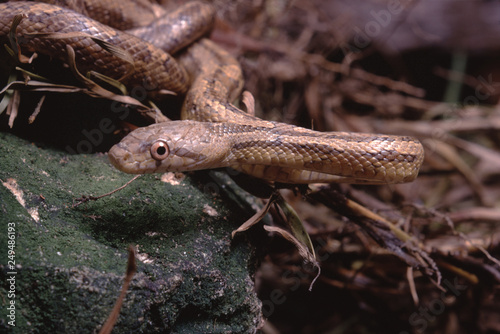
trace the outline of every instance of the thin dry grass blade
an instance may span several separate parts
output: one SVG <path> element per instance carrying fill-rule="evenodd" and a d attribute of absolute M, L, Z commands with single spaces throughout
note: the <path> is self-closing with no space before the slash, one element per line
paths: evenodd
<path fill-rule="evenodd" d="M 302 221 L 295 210 L 284 200 L 282 196 L 279 196 L 275 204 L 278 205 L 285 217 L 285 220 L 291 230 L 293 235 L 296 240 L 306 247 L 311 257 L 315 259 L 316 257 L 313 245 L 309 235 L 305 229 L 304 225 Z M 309 261 L 309 257 L 305 259 Z"/>
<path fill-rule="evenodd" d="M 89 90 L 93 94 L 88 94 L 94 96 L 108 99 L 127 104 L 135 105 L 148 110 L 148 107 L 143 104 L 139 101 L 129 96 L 118 95 L 110 91 L 105 89 L 91 80 L 81 74 L 78 70 L 76 66 L 75 59 L 75 54 L 74 50 L 71 46 L 67 45 L 68 59 L 68 63 L 72 71 L 76 78 L 84 84 Z"/>
<path fill-rule="evenodd" d="M 43 95 L 39 101 L 34 111 L 30 116 L 28 120 L 28 123 L 31 124 L 34 122 L 38 114 L 40 113 L 42 105 L 46 97 L 46 95 Z"/>
<path fill-rule="evenodd" d="M 22 63 L 30 63 L 33 58 L 28 58 L 21 53 L 21 49 L 17 39 L 16 33 L 18 25 L 20 24 L 23 19 L 27 17 L 26 14 L 19 14 L 14 16 L 8 36 L 11 47 L 10 52 L 6 45 L 7 50 L 12 56 L 12 53 L 17 60 Z"/>
<path fill-rule="evenodd" d="M 298 251 L 300 256 L 306 261 L 312 264 L 316 269 L 317 267 L 318 272 L 316 276 L 312 281 L 310 285 L 309 290 L 311 290 L 315 282 L 321 273 L 321 269 L 319 264 L 315 258 L 314 254 L 309 251 L 309 248 L 300 241 L 293 235 L 289 232 L 282 228 L 275 226 L 270 226 L 264 225 L 264 229 L 269 232 L 277 233 L 287 240 L 291 242 L 296 247 Z"/>
<path fill-rule="evenodd" d="M 235 234 L 238 233 L 242 232 L 247 230 L 262 220 L 262 219 L 268 212 L 271 206 L 276 200 L 279 195 L 275 191 L 271 196 L 265 206 L 234 231 L 232 231 L 232 238 L 234 238 Z"/>
<path fill-rule="evenodd" d="M 109 316 L 99 333 L 102 334 L 110 334 L 117 320 L 124 300 L 129 286 L 132 279 L 137 270 L 135 250 L 132 246 L 129 246 L 128 251 L 129 253 L 127 265 L 126 276 L 119 296 Z"/>
<path fill-rule="evenodd" d="M 123 95 L 127 95 L 128 94 L 127 89 L 119 80 L 116 80 L 100 73 L 93 71 L 89 71 L 87 75 L 87 76 L 90 80 L 92 76 L 93 77 L 119 90 Z"/>
<path fill-rule="evenodd" d="M 9 115 L 9 119 L 8 124 L 11 129 L 13 127 L 13 123 L 17 116 L 20 102 L 20 92 L 18 91 L 14 91 L 12 98 L 10 102 L 7 107 L 7 115 Z"/>

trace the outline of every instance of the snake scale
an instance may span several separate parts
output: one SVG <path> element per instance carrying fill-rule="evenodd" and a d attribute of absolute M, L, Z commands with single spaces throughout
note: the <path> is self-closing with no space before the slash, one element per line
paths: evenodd
<path fill-rule="evenodd" d="M 0 4 L 0 42 L 6 43 L 15 15 L 24 15 L 15 32 L 22 52 L 38 52 L 66 62 L 68 45 L 74 49 L 77 67 L 82 72 L 93 70 L 121 81 L 128 87 L 147 87 L 150 99 L 161 99 L 164 94 L 172 91 L 185 97 L 180 120 L 155 124 L 134 130 L 109 150 L 109 159 L 115 167 L 127 173 L 150 173 L 170 171 L 190 171 L 213 168 L 229 167 L 265 180 L 286 183 L 339 182 L 378 184 L 410 182 L 416 178 L 424 156 L 423 146 L 416 139 L 404 136 L 339 132 L 319 132 L 287 124 L 263 120 L 250 115 L 229 103 L 240 94 L 243 83 L 241 70 L 237 61 L 228 53 L 203 36 L 209 32 L 213 24 L 214 9 L 206 3 L 192 2 L 168 14 L 162 8 L 145 0 L 132 0 L 116 1 L 121 5 L 113 5 L 115 12 L 104 6 L 107 1 L 89 0 L 60 0 L 57 4 L 67 6 L 79 12 L 49 4 L 18 1 Z M 107 51 L 96 40 L 106 42 L 126 51 L 133 59 L 132 64 Z M 55 38 L 49 34 L 55 33 L 66 38 Z M 103 23 L 90 19 L 88 15 L 93 15 Z M 175 60 L 168 52 L 177 54 Z"/>

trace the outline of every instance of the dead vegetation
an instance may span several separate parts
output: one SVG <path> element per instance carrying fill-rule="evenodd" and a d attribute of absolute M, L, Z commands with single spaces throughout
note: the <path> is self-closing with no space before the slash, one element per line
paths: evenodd
<path fill-rule="evenodd" d="M 415 44 L 410 48 L 389 48 L 391 31 L 418 33 L 418 23 L 409 29 L 411 14 L 419 2 L 407 2 L 394 20 L 366 45 L 356 45 L 356 31 L 368 26 L 369 21 L 351 21 L 351 15 L 332 2 L 312 1 L 274 1 L 232 2 L 229 7 L 221 1 L 219 13 L 222 20 L 212 37 L 237 54 L 245 72 L 247 89 L 255 95 L 257 116 L 302 125 L 324 131 L 359 131 L 409 135 L 417 137 L 425 146 L 426 156 L 419 178 L 411 184 L 378 187 L 368 186 L 334 185 L 314 187 L 304 196 L 288 192 L 283 193 L 305 223 L 314 245 L 323 272 L 311 293 L 306 290 L 316 271 L 303 263 L 300 255 L 287 243 L 275 238 L 257 277 L 257 285 L 268 321 L 262 330 L 266 333 L 370 332 L 381 333 L 483 333 L 500 331 L 498 319 L 500 270 L 499 254 L 500 190 L 499 111 L 497 106 L 500 87 L 491 58 L 499 54 L 492 50 L 477 52 L 471 42 L 468 58 L 448 46 L 451 41 Z M 373 5 L 376 13 L 381 13 L 380 3 L 369 2 L 364 5 L 353 3 L 353 8 Z"/>

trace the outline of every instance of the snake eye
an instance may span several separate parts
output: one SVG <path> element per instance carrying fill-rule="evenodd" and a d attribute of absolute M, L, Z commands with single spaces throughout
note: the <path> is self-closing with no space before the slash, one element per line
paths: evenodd
<path fill-rule="evenodd" d="M 168 145 L 165 141 L 161 140 L 158 140 L 152 144 L 150 151 L 151 155 L 155 160 L 159 161 L 163 160 L 169 156 L 170 151 Z"/>

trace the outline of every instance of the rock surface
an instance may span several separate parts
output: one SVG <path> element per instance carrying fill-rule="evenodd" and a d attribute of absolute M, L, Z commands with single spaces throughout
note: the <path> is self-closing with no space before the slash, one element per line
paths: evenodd
<path fill-rule="evenodd" d="M 254 213 L 243 201 L 238 201 L 228 188 L 214 180 L 199 182 L 189 177 L 179 182 L 176 178 L 158 175 L 143 176 L 124 189 L 110 196 L 73 207 L 74 200 L 84 195 L 98 195 L 106 193 L 126 183 L 132 177 L 116 170 L 109 164 L 105 155 L 72 155 L 35 144 L 0 131 L 0 204 L 2 232 L 0 236 L 1 255 L 0 288 L 1 296 L 7 296 L 9 272 L 15 271 L 15 332 L 88 333 L 97 332 L 108 316 L 120 291 L 126 267 L 128 245 L 134 245 L 138 251 L 138 271 L 131 283 L 114 332 L 174 333 L 253 333 L 261 322 L 261 304 L 254 291 L 252 278 L 256 260 L 251 244 L 244 236 L 231 240 L 231 232 Z M 9 268 L 6 252 L 8 238 L 7 223 L 15 223 L 15 268 Z M 1 297 L 3 314 L 11 299 Z M 8 328 L 6 316 L 1 316 L 0 328 Z"/>

